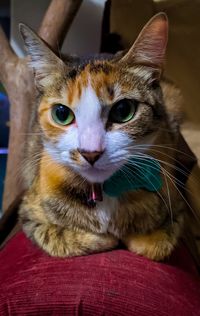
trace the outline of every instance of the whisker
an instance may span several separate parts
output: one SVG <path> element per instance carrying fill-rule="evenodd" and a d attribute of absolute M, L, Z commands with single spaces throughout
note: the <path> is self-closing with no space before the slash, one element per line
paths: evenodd
<path fill-rule="evenodd" d="M 161 169 L 164 176 L 165 181 L 166 185 L 168 199 L 169 205 L 170 215 L 171 219 L 171 223 L 173 226 L 173 215 L 172 206 L 170 192 L 168 183 L 166 173 L 165 175 L 165 171 L 164 174 L 162 169 Z"/>
<path fill-rule="evenodd" d="M 184 183 L 181 181 L 176 177 L 172 175 L 171 175 L 175 180 L 179 186 L 183 188 L 184 189 L 189 193 L 190 193 L 194 196 L 190 190 L 189 190 L 185 187 L 185 183 Z M 140 157 L 143 159 L 145 157 L 143 156 L 148 157 L 151 159 L 152 159 L 152 157 L 148 155 L 144 154 Z M 131 163 L 133 162 L 128 160 L 127 160 L 130 165 Z M 159 162 L 166 163 L 166 162 L 159 160 Z M 153 166 L 152 167 L 152 168 L 153 169 L 158 169 Z M 138 159 L 140 156 L 137 155 Z M 142 164 L 142 162 L 139 163 Z M 173 165 L 172 166 L 173 168 Z"/>
<path fill-rule="evenodd" d="M 178 171 L 184 175 L 184 176 L 188 177 L 190 173 L 191 172 L 187 173 L 185 171 L 178 167 L 170 163 L 163 160 L 161 160 L 157 158 L 155 158 L 147 154 L 141 153 L 140 152 L 141 158 L 144 157 L 149 157 L 150 159 L 154 159 L 161 163 L 162 163 L 172 168 L 177 171 Z M 198 183 L 197 181 L 196 183 Z"/>
<path fill-rule="evenodd" d="M 171 179 L 170 173 L 167 172 L 167 170 L 165 170 L 166 174 L 171 182 L 178 192 L 186 204 L 192 212 L 192 213 L 198 221 L 199 220 L 200 220 L 197 215 L 195 211 L 188 202 L 184 196 L 178 188 L 174 181 Z"/>
<path fill-rule="evenodd" d="M 188 154 L 183 151 L 177 149 L 170 146 L 169 146 L 170 144 L 163 145 L 153 144 L 136 144 L 131 147 L 128 148 L 138 148 L 136 147 L 140 148 L 142 147 L 146 148 L 159 147 L 157 148 L 169 149 L 176 152 L 180 153 L 190 158 L 192 158 L 194 157 Z"/>
<path fill-rule="evenodd" d="M 164 198 L 159 191 L 158 192 L 155 186 L 152 182 L 152 181 L 149 180 L 141 168 L 140 170 L 143 175 L 150 183 L 155 190 L 155 193 L 160 197 L 167 209 L 168 209 L 168 206 Z M 136 167 L 138 166 L 142 166 L 138 163 L 136 163 L 135 165 Z M 130 170 L 126 164 L 125 167 L 129 169 Z M 152 174 L 152 176 L 156 178 L 156 176 Z M 141 179 L 141 176 L 137 174 L 137 177 L 138 175 Z M 143 165 L 145 165 L 144 162 Z"/>
<path fill-rule="evenodd" d="M 178 188 L 174 181 L 173 181 L 171 177 L 173 177 L 165 168 L 161 166 L 161 168 L 165 173 L 168 178 L 169 178 L 173 185 L 176 189 L 184 201 L 187 205 L 194 215 L 195 217 L 197 216 L 195 211 L 193 209 L 189 204 L 187 200 L 186 200 L 184 196 Z M 185 190 L 186 189 L 184 185 L 182 183 L 182 186 Z M 176 181 L 178 180 L 174 177 L 176 180 Z M 180 185 L 181 187 L 181 184 L 179 184 Z"/>

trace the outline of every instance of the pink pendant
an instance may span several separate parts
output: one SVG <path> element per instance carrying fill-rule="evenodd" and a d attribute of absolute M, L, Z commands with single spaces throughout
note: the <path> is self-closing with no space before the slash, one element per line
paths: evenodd
<path fill-rule="evenodd" d="M 92 184 L 89 191 L 87 202 L 89 206 L 93 206 L 93 207 L 95 206 L 97 201 L 102 201 L 103 199 L 102 193 L 102 189 L 101 184 L 97 183 L 93 184 Z"/>

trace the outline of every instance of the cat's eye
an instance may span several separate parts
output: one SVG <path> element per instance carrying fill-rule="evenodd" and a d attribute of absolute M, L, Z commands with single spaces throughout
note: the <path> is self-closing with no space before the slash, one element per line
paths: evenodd
<path fill-rule="evenodd" d="M 134 116 L 136 112 L 137 108 L 138 102 L 134 100 L 124 99 L 123 99 L 114 104 L 111 109 L 109 115 L 109 121 L 115 123 L 124 123 L 130 121 Z"/>
<path fill-rule="evenodd" d="M 60 104 L 55 104 L 52 109 L 51 114 L 53 119 L 57 124 L 62 125 L 68 125 L 72 123 L 74 121 L 75 117 L 75 116 L 71 109 L 70 110 L 67 106 Z"/>

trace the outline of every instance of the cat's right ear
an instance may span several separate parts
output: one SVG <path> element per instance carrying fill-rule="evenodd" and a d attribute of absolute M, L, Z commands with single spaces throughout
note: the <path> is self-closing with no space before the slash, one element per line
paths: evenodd
<path fill-rule="evenodd" d="M 151 71 L 159 77 L 162 71 L 163 65 L 164 64 L 166 47 L 168 39 L 168 20 L 166 14 L 161 12 L 152 17 L 148 23 L 144 27 L 137 38 L 133 45 L 121 60 L 122 63 L 128 64 L 130 69 L 132 65 L 143 65 L 148 67 L 150 71 Z"/>
<path fill-rule="evenodd" d="M 67 71 L 66 66 L 62 60 L 58 58 L 55 54 L 41 38 L 33 31 L 29 27 L 24 24 L 20 23 L 19 25 L 19 29 L 25 44 L 25 47 L 30 58 L 30 65 L 34 70 L 36 82 L 37 87 L 41 90 L 45 89 L 46 87 L 50 87 L 56 81 Z"/>

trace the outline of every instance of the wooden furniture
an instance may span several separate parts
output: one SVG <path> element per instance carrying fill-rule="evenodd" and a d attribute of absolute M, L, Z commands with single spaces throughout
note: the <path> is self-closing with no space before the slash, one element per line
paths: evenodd
<path fill-rule="evenodd" d="M 27 65 L 27 58 L 20 58 L 14 53 L 1 27 L 0 28 L 0 80 L 4 86 L 8 95 L 11 106 L 10 109 L 10 125 L 9 148 L 3 200 L 3 210 L 6 211 L 16 198 L 25 188 L 23 182 L 20 177 L 20 170 L 23 166 L 24 150 L 26 136 L 28 129 L 29 116 L 31 111 L 31 107 L 34 106 L 35 87 L 34 86 L 33 73 Z M 52 0 L 44 16 L 38 31 L 39 34 L 55 51 L 61 47 L 66 34 L 83 0 Z"/>

